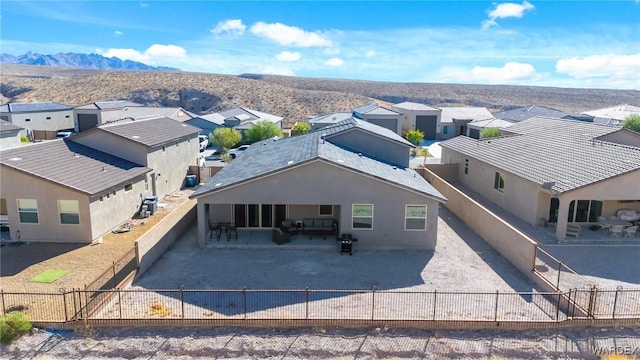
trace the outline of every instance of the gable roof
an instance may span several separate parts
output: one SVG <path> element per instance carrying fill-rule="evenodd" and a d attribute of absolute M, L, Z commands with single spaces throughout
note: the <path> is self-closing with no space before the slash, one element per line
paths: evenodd
<path fill-rule="evenodd" d="M 440 143 L 443 148 L 456 151 L 464 155 L 481 161 L 538 184 L 553 183 L 552 190 L 562 193 L 633 171 L 640 170 L 640 148 L 596 140 L 596 138 L 619 130 L 620 128 L 579 121 L 547 118 L 533 118 L 515 124 L 509 127 L 509 132 L 516 135 L 480 140 L 459 136 Z"/>
<path fill-rule="evenodd" d="M 74 108 L 67 105 L 54 102 L 34 102 L 30 103 L 8 103 L 0 106 L 0 112 L 19 113 L 32 112 L 55 111 L 67 110 L 71 110 Z"/>
<path fill-rule="evenodd" d="M 453 123 L 454 120 L 469 120 L 473 121 L 480 120 L 491 119 L 495 117 L 484 107 L 442 107 L 441 118 L 441 123 Z"/>
<path fill-rule="evenodd" d="M 150 147 L 166 143 L 191 135 L 199 134 L 201 129 L 175 120 L 164 117 L 158 117 L 160 118 L 141 119 L 136 120 L 132 119 L 127 119 L 98 126 L 95 131 L 103 131 L 119 136 L 144 145 Z M 82 136 L 84 132 L 75 136 Z M 93 129 L 88 131 L 94 131 Z"/>
<path fill-rule="evenodd" d="M 3 120 L 0 119 L 0 133 L 15 132 L 19 131 L 24 129 L 24 128 L 7 121 Z"/>
<path fill-rule="evenodd" d="M 101 101 L 77 107 L 77 109 L 89 109 L 100 110 L 121 109 L 127 107 L 132 107 L 143 106 L 145 105 L 125 100 L 116 100 L 114 101 Z"/>
<path fill-rule="evenodd" d="M 447 201 L 444 197 L 423 178 L 412 169 L 399 167 L 376 160 L 353 152 L 331 143 L 330 139 L 324 138 L 325 131 L 317 131 L 302 135 L 276 140 L 268 140 L 252 145 L 243 156 L 237 158 L 230 164 L 221 170 L 207 183 L 194 192 L 190 197 L 195 198 L 277 172 L 285 170 L 314 161 L 324 161 L 374 178 L 380 181 L 395 184 L 408 190 L 415 191 L 439 201 Z M 341 124 L 342 129 L 350 128 L 348 124 Z"/>
<path fill-rule="evenodd" d="M 491 127 L 500 128 L 504 128 L 512 126 L 514 123 L 506 120 L 493 118 L 492 119 L 478 120 L 470 122 L 466 125 L 470 127 L 483 128 L 487 128 Z"/>
<path fill-rule="evenodd" d="M 357 107 L 351 110 L 355 113 L 361 114 L 376 115 L 401 115 L 401 114 L 393 110 L 385 108 L 375 104 L 368 104 L 363 106 Z"/>
<path fill-rule="evenodd" d="M 326 136 L 325 138 L 329 139 L 334 135 L 346 132 L 356 128 L 371 134 L 385 138 L 388 140 L 410 147 L 414 147 L 416 146 L 393 131 L 378 125 L 351 117 L 350 118 L 336 123 L 335 124 L 326 126 L 316 130 L 313 132 L 319 132 Z"/>
<path fill-rule="evenodd" d="M 185 121 L 197 117 L 197 115 L 188 111 L 187 111 L 180 107 L 160 107 L 136 106 L 130 107 L 128 106 L 104 115 L 102 119 L 103 123 L 128 118 L 140 119 L 154 117 L 165 117 L 180 121 Z"/>
<path fill-rule="evenodd" d="M 307 121 L 312 125 L 315 124 L 334 124 L 343 121 L 352 117 L 352 112 L 336 112 L 334 113 L 326 114 L 311 118 Z"/>
<path fill-rule="evenodd" d="M 403 109 L 416 111 L 425 110 L 432 111 L 436 111 L 440 110 L 440 109 L 432 107 L 429 106 L 424 104 L 412 102 L 401 102 L 403 103 L 394 104 L 393 107 Z"/>
<path fill-rule="evenodd" d="M 640 115 L 640 107 L 632 105 L 626 104 L 621 105 L 588 111 L 583 113 L 585 114 L 593 116 L 597 118 L 618 120 L 618 121 L 626 119 L 629 116 L 635 114 Z"/>
<path fill-rule="evenodd" d="M 50 141 L 32 144 L 0 152 L 0 164 L 37 177 L 77 190 L 86 194 L 95 195 L 131 180 L 150 171 L 150 168 L 135 163 L 100 151 L 74 142 L 68 139 L 59 139 Z"/>

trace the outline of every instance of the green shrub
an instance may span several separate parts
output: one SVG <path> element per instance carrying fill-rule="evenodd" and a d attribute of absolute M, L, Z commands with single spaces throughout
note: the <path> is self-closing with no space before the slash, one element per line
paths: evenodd
<path fill-rule="evenodd" d="M 32 329 L 32 325 L 29 319 L 24 313 L 20 312 L 14 312 L 7 315 L 0 316 L 0 342 L 5 344 L 9 343 L 17 337 L 28 331 Z"/>

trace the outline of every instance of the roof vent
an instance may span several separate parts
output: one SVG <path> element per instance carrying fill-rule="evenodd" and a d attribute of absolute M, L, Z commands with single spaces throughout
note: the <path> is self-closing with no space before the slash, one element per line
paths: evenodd
<path fill-rule="evenodd" d="M 77 158 L 80 156 L 76 153 L 74 153 L 74 157 Z"/>
<path fill-rule="evenodd" d="M 106 170 L 104 166 L 102 168 L 102 172 L 106 172 Z"/>
<path fill-rule="evenodd" d="M 358 155 L 360 157 L 362 157 L 363 156 L 361 152 L 359 152 Z"/>
<path fill-rule="evenodd" d="M 394 164 L 393 169 L 396 170 L 397 170 L 397 168 Z"/>
<path fill-rule="evenodd" d="M 286 163 L 289 165 L 293 164 L 294 161 L 292 160 L 290 160 Z"/>
<path fill-rule="evenodd" d="M 133 135 L 132 138 L 135 139 L 139 139 L 140 137 L 141 136 Z"/>
<path fill-rule="evenodd" d="M 222 183 L 217 183 L 216 182 L 215 187 L 218 187 L 222 185 Z"/>
<path fill-rule="evenodd" d="M 19 157 L 14 157 L 9 159 L 11 161 L 19 161 L 23 159 Z"/>

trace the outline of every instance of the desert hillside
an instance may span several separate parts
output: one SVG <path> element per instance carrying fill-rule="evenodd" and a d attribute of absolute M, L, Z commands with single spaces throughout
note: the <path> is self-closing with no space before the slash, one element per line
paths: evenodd
<path fill-rule="evenodd" d="M 369 81 L 255 75 L 247 74 L 238 76 L 184 72 L 111 71 L 3 64 L 0 68 L 1 75 L 0 92 L 2 102 L 20 102 L 52 101 L 74 106 L 84 105 L 95 101 L 124 99 L 149 105 L 162 106 L 179 106 L 196 113 L 205 114 L 237 106 L 242 106 L 284 117 L 287 126 L 311 116 L 346 110 L 369 103 L 389 104 L 405 101 L 413 101 L 435 106 L 451 106 L 455 105 L 484 106 L 494 111 L 535 104 L 567 111 L 580 111 L 627 103 L 636 104 L 640 98 L 640 91 L 626 90 L 572 89 L 534 87 L 373 82 Z"/>

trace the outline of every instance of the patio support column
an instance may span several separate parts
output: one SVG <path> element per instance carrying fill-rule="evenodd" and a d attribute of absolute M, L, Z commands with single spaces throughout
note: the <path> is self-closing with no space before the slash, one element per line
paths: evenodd
<path fill-rule="evenodd" d="M 559 242 L 566 239 L 566 235 L 567 224 L 569 205 L 572 200 L 558 197 L 559 203 L 558 216 L 556 226 L 556 240 Z"/>
<path fill-rule="evenodd" d="M 206 243 L 206 239 L 208 228 L 208 224 L 207 213 L 205 210 L 205 205 L 204 201 L 197 201 L 197 224 L 198 242 L 200 247 L 204 247 Z"/>

